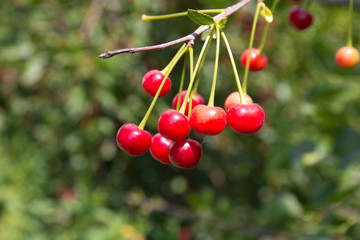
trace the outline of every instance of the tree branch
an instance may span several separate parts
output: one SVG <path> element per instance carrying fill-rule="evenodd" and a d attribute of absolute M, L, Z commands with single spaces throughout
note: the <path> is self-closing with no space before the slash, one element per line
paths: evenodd
<path fill-rule="evenodd" d="M 112 51 L 108 51 L 99 55 L 99 58 L 101 58 L 105 59 L 123 53 L 134 53 L 146 51 L 157 50 L 162 50 L 168 47 L 176 45 L 180 43 L 190 42 L 191 44 L 196 38 L 196 37 L 211 27 L 210 25 L 206 25 L 199 27 L 197 30 L 190 34 L 178 39 L 168 42 L 156 45 L 147 46 L 143 47 L 130 48 L 120 49 Z M 233 5 L 228 7 L 221 13 L 215 16 L 214 18 L 216 22 L 220 21 L 223 18 L 227 17 L 231 15 L 247 4 L 253 0 L 241 0 L 241 1 Z"/>

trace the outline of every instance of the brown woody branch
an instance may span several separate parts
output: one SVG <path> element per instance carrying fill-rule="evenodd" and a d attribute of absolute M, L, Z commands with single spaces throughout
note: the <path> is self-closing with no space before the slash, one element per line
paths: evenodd
<path fill-rule="evenodd" d="M 196 38 L 198 36 L 205 31 L 211 27 L 210 25 L 206 25 L 199 27 L 197 30 L 190 34 L 181 38 L 168 42 L 156 45 L 147 46 L 143 47 L 130 48 L 120 49 L 112 51 L 108 51 L 99 55 L 99 58 L 103 58 L 104 59 L 123 53 L 134 53 L 146 51 L 157 50 L 162 50 L 168 47 L 187 42 L 192 43 Z M 231 15 L 247 4 L 253 0 L 242 0 L 235 4 L 226 8 L 223 12 L 215 16 L 214 18 L 216 22 L 220 21 L 223 18 L 227 17 Z"/>

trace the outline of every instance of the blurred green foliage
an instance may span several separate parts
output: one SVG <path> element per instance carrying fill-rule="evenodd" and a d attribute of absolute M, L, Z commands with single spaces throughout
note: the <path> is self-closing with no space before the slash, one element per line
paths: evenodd
<path fill-rule="evenodd" d="M 193 239 L 199 239 L 326 240 L 360 239 L 360 123 L 360 67 L 345 71 L 336 68 L 333 59 L 335 51 L 345 44 L 348 19 L 347 7 L 314 2 L 310 8 L 315 17 L 314 25 L 306 31 L 298 31 L 289 26 L 287 15 L 294 2 L 281 1 L 275 13 L 265 50 L 270 63 L 264 72 L 249 74 L 249 93 L 266 111 L 266 123 L 262 130 L 255 135 L 237 135 L 228 128 L 218 136 L 202 138 L 204 155 L 199 165 L 193 170 L 183 170 L 157 163 L 148 153 L 140 157 L 130 157 L 117 148 L 115 140 L 117 129 L 125 122 L 139 123 L 151 101 L 141 88 L 141 77 L 152 68 L 162 69 L 177 51 L 177 46 L 162 51 L 120 55 L 107 60 L 96 58 L 102 52 L 119 48 L 149 45 L 172 40 L 192 32 L 197 26 L 185 18 L 168 20 L 163 22 L 141 22 L 141 14 L 164 14 L 192 9 L 223 8 L 237 2 L 233 0 L 140 0 L 46 1 L 15 0 L 1 2 L 0 13 L 0 240 L 126 239 L 139 240 L 178 239 L 179 230 L 190 229 Z M 255 4 L 251 3 L 230 18 L 225 30 L 237 59 L 247 47 Z M 235 80 L 223 45 L 215 103 L 221 107 L 227 95 L 235 89 Z M 171 105 L 172 96 L 176 94 L 182 67 L 178 65 L 171 75 L 173 91 L 158 102 L 146 128 L 155 135 L 158 116 Z M 207 102 L 212 76 L 214 47 L 209 53 L 199 91 Z M 354 46 L 359 49 L 360 31 L 358 7 L 354 10 Z M 259 44 L 264 21 L 260 19 L 255 45 Z M 199 52 L 202 43 L 199 38 L 195 43 L 195 52 Z"/>

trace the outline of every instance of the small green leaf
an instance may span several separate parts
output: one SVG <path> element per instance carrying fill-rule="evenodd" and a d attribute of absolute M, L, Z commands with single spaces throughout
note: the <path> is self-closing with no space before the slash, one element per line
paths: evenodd
<path fill-rule="evenodd" d="M 225 17 L 226 18 L 222 18 L 218 23 L 220 27 L 220 28 L 224 28 L 224 26 L 225 26 L 227 22 L 227 18 Z"/>
<path fill-rule="evenodd" d="M 202 25 L 209 25 L 214 24 L 216 23 L 214 19 L 209 15 L 202 13 L 192 9 L 188 9 L 187 12 L 187 14 L 191 21 L 192 21 L 197 24 Z"/>

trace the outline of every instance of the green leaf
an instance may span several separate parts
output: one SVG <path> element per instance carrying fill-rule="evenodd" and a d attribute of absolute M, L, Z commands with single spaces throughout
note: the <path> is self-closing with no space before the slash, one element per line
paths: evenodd
<path fill-rule="evenodd" d="M 205 41 L 207 37 L 208 37 L 212 30 L 213 29 L 208 29 L 204 31 L 201 35 L 201 40 L 204 41 Z"/>
<path fill-rule="evenodd" d="M 227 17 L 223 18 L 219 21 L 218 25 L 219 23 L 220 28 L 224 28 L 224 26 L 225 26 L 227 22 L 227 18 L 225 18 Z"/>
<path fill-rule="evenodd" d="M 187 14 L 191 21 L 192 21 L 197 24 L 202 25 L 209 25 L 214 24 L 216 23 L 214 19 L 209 15 L 202 13 L 192 9 L 188 9 L 187 12 Z"/>

